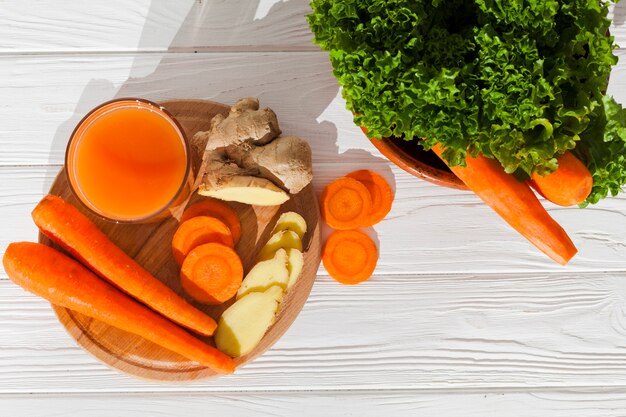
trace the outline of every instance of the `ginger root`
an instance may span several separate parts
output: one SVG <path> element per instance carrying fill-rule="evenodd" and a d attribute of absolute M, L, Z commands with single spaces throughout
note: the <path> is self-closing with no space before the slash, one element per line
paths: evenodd
<path fill-rule="evenodd" d="M 266 179 L 250 176 L 243 176 L 236 175 L 226 177 L 222 180 L 219 187 L 213 188 L 207 188 L 204 184 L 199 188 L 199 194 L 227 201 L 235 201 L 248 204 L 264 206 L 271 206 L 283 204 L 289 199 L 289 195 L 270 181 Z"/>
<path fill-rule="evenodd" d="M 257 170 L 259 176 L 269 179 L 278 186 L 288 191 L 292 194 L 297 194 L 311 182 L 312 178 L 312 159 L 311 150 L 307 142 L 300 138 L 293 136 L 286 136 L 278 138 L 264 146 L 257 146 L 245 155 L 242 161 L 243 167 L 248 169 Z"/>
<path fill-rule="evenodd" d="M 249 97 L 238 100 L 231 108 L 227 118 L 220 114 L 214 116 L 211 122 L 210 130 L 205 132 L 198 132 L 197 135 L 202 135 L 208 137 L 206 151 L 214 150 L 244 143 L 253 143 L 261 145 L 268 143 L 281 134 L 276 114 L 270 108 L 259 109 L 259 101 L 255 98 Z"/>
<path fill-rule="evenodd" d="M 227 200 L 257 205 L 278 205 L 288 200 L 290 194 L 297 194 L 312 181 L 312 162 L 311 149 L 306 141 L 294 136 L 278 137 L 281 133 L 275 113 L 270 108 L 260 109 L 258 99 L 254 98 L 245 98 L 238 101 L 230 110 L 228 116 L 218 115 L 212 119 L 210 130 L 206 132 L 198 132 L 207 143 L 204 153 L 199 186 L 199 194 Z"/>

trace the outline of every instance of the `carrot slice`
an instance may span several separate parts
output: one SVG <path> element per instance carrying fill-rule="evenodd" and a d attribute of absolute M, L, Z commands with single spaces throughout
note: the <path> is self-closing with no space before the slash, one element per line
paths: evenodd
<path fill-rule="evenodd" d="M 48 195 L 42 199 L 32 212 L 32 216 L 36 224 L 43 233 L 66 250 L 70 254 L 96 273 L 126 293 L 178 324 L 203 335 L 212 335 L 217 325 L 212 318 L 194 307 L 147 271 L 110 240 L 93 222 L 72 205 L 57 196 Z"/>
<path fill-rule="evenodd" d="M 205 216 L 196 216 L 180 224 L 172 239 L 172 247 L 174 258 L 179 265 L 182 265 L 184 260 L 188 253 L 196 247 L 202 244 L 213 242 L 221 243 L 232 248 L 234 246 L 230 229 L 222 222 L 216 218 Z"/>
<path fill-rule="evenodd" d="M 69 257 L 47 246 L 37 243 L 21 242 L 9 244 L 3 258 L 4 268 L 11 280 L 25 289 L 57 305 L 70 309 L 128 332 L 135 334 L 208 367 L 219 373 L 233 373 L 236 364 L 230 357 L 192 336 L 165 318 L 139 303 L 104 281 L 82 265 Z"/>
<path fill-rule="evenodd" d="M 564 265 L 576 254 L 577 250 L 568 235 L 558 223 L 552 218 L 541 204 L 527 183 L 519 181 L 512 175 L 506 173 L 498 162 L 480 155 L 475 158 L 468 155 L 466 159 L 466 167 L 456 166 L 450 168 L 468 187 L 511 226 L 540 250 L 557 262 Z M 431 148 L 441 157 L 443 150 L 439 144 Z"/>
<path fill-rule="evenodd" d="M 240 259 L 236 252 L 230 247 L 219 243 L 208 243 L 196 247 L 186 256 L 181 269 L 181 283 L 186 292 L 197 301 L 207 304 L 220 304 L 235 296 L 243 280 L 243 267 Z"/>
<path fill-rule="evenodd" d="M 359 231 L 353 230 L 337 231 L 330 235 L 324 246 L 322 254 L 322 259 L 324 266 L 327 271 L 334 279 L 343 284 L 357 284 L 366 280 L 372 275 L 376 267 L 378 256 L 376 245 L 369 236 Z"/>
<path fill-rule="evenodd" d="M 570 206 L 582 203 L 588 196 L 592 190 L 593 182 L 592 175 L 584 164 L 575 156 L 571 152 L 567 151 L 557 159 L 558 163 L 558 169 L 554 172 L 545 176 L 534 173 L 529 184 L 541 195 L 550 201 L 558 205 L 565 206 Z"/>
<path fill-rule="evenodd" d="M 342 177 L 333 181 L 326 186 L 321 197 L 321 213 L 323 218 L 330 227 L 339 230 L 346 230 L 353 229 L 364 226 L 368 222 L 368 218 L 372 210 L 372 198 L 366 186 L 354 178 Z"/>
<path fill-rule="evenodd" d="M 391 209 L 393 198 L 393 191 L 385 179 L 381 175 L 369 170 L 359 170 L 348 174 L 347 177 L 354 178 L 366 186 L 372 198 L 372 210 L 367 221 L 363 226 L 372 226 L 384 219 Z"/>
<path fill-rule="evenodd" d="M 214 217 L 226 224 L 230 229 L 234 243 L 237 244 L 241 235 L 241 226 L 239 217 L 233 208 L 225 202 L 218 200 L 209 198 L 193 204 L 186 208 L 181 217 L 180 224 L 194 217 L 203 215 L 205 216 Z"/>

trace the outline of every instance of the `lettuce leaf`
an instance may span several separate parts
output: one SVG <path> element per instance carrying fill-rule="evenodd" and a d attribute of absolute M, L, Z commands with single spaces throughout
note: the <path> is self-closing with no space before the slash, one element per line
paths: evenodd
<path fill-rule="evenodd" d="M 367 127 L 371 138 L 395 136 L 415 141 L 415 145 L 428 149 L 438 142 L 446 149 L 444 156 L 451 165 L 463 165 L 467 152 L 498 159 L 505 171 L 526 179 L 534 172 L 545 174 L 557 169 L 556 157 L 569 149 L 586 163 L 594 178 L 594 188 L 586 203 L 595 203 L 609 194 L 615 195 L 626 182 L 626 112 L 612 99 L 604 95 L 611 68 L 617 61 L 613 37 L 609 36 L 608 3 L 586 0 L 311 0 L 312 13 L 307 18 L 315 36 L 314 41 L 328 52 L 349 110 L 355 113 L 355 123 Z"/>

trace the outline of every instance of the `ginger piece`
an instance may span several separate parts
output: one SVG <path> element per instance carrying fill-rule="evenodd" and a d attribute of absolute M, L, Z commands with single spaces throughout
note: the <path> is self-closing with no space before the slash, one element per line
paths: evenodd
<path fill-rule="evenodd" d="M 297 194 L 312 181 L 312 155 L 310 146 L 305 140 L 294 136 L 286 136 L 277 138 L 264 146 L 257 146 L 247 153 L 241 163 L 244 168 L 258 171 L 259 176 L 269 179 L 277 185 L 292 194 Z"/>
<path fill-rule="evenodd" d="M 270 181 L 266 179 L 250 176 L 243 176 L 235 175 L 221 178 L 219 187 L 208 187 L 203 183 L 197 192 L 201 195 L 211 197 L 227 201 L 234 201 L 252 205 L 265 206 L 271 206 L 283 204 L 289 199 L 289 195 Z"/>
<path fill-rule="evenodd" d="M 253 176 L 253 171 L 244 169 L 222 157 L 216 150 L 208 153 L 210 158 L 204 162 L 205 172 L 198 190 L 198 194 L 227 201 L 235 201 L 243 203 L 264 206 L 280 205 L 289 199 L 289 195 L 267 179 Z"/>
<path fill-rule="evenodd" d="M 237 293 L 236 298 L 239 299 L 252 292 L 263 292 L 276 284 L 285 291 L 288 285 L 290 277 L 288 266 L 288 258 L 287 251 L 281 248 L 276 251 L 273 258 L 256 263 L 248 273 L 244 279 Z"/>
<path fill-rule="evenodd" d="M 287 256 L 287 265 L 289 276 L 289 280 L 287 286 L 287 290 L 291 289 L 298 279 L 301 273 L 304 266 L 304 257 L 303 252 L 295 248 L 286 248 Z"/>
<path fill-rule="evenodd" d="M 290 211 L 281 214 L 277 221 L 271 234 L 274 235 L 283 230 L 290 230 L 295 232 L 302 240 L 307 230 L 307 224 L 305 219 L 297 212 Z"/>
<path fill-rule="evenodd" d="M 279 127 L 277 118 L 275 113 L 270 108 L 260 109 L 258 98 L 249 97 L 238 100 L 231 108 L 227 118 L 220 114 L 216 115 L 212 120 L 210 130 L 206 132 L 199 132 L 198 135 L 205 135 L 208 137 L 206 150 L 212 150 L 245 144 L 254 144 L 263 145 L 268 143 L 280 135 L 281 131 Z"/>
<path fill-rule="evenodd" d="M 312 181 L 312 162 L 311 149 L 305 140 L 293 136 L 277 137 L 281 133 L 275 113 L 269 108 L 260 110 L 258 99 L 249 97 L 240 100 L 232 107 L 227 117 L 220 114 L 214 117 L 209 131 L 197 133 L 194 142 L 206 142 L 201 170 L 196 183 L 200 194 L 226 200 L 256 205 L 270 205 L 281 204 L 289 198 L 289 194 L 297 194 Z"/>
<path fill-rule="evenodd" d="M 234 302 L 222 315 L 217 326 L 214 338 L 216 346 L 222 352 L 232 357 L 238 357 L 250 353 L 258 344 L 275 321 L 283 298 L 283 289 L 278 286 L 273 286 L 263 292 L 252 292 Z"/>
<path fill-rule="evenodd" d="M 265 245 L 262 247 L 257 256 L 257 260 L 260 261 L 271 259 L 279 248 L 285 249 L 286 250 L 292 248 L 296 249 L 302 252 L 303 248 L 301 239 L 297 233 L 291 230 L 281 230 L 271 236 Z"/>

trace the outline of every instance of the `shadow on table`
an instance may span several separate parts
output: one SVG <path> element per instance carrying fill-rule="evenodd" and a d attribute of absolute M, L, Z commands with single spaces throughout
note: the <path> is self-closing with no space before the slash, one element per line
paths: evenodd
<path fill-rule="evenodd" d="M 284 134 L 295 134 L 309 139 L 315 160 L 321 156 L 326 160 L 340 157 L 342 162 L 357 162 L 364 168 L 371 166 L 371 162 L 384 161 L 365 150 L 348 150 L 340 155 L 337 143 L 337 129 L 333 123 L 317 119 L 338 96 L 339 88 L 326 54 L 313 52 L 316 48 L 277 47 L 273 45 L 259 45 L 258 39 L 263 34 L 270 44 L 273 38 L 283 36 L 286 19 L 302 19 L 302 25 L 306 26 L 305 15 L 308 11 L 308 0 L 277 1 L 269 10 L 259 11 L 259 1 L 242 2 L 238 7 L 233 7 L 231 2 L 206 0 L 193 2 L 185 18 L 172 38 L 167 52 L 161 53 L 146 52 L 137 54 L 127 80 L 119 87 L 105 79 L 94 79 L 87 84 L 78 102 L 73 116 L 58 128 L 51 147 L 52 153 L 63 152 L 73 128 L 87 112 L 102 102 L 121 97 L 141 97 L 156 101 L 175 98 L 197 98 L 232 104 L 242 96 L 258 96 L 262 106 L 272 107 L 279 117 Z M 154 49 L 155 34 L 162 30 L 163 2 L 154 1 L 148 14 L 138 46 L 138 50 Z M 48 191 L 58 168 L 51 167 L 44 188 L 44 193 Z M 392 172 L 386 163 L 383 174 L 391 184 L 395 184 Z M 212 41 L 217 35 L 224 46 L 205 47 L 219 42 Z M 293 61 L 293 54 L 301 54 L 301 60 Z M 236 50 L 239 52 L 219 52 L 223 50 Z M 277 27 L 277 34 L 273 34 L 272 27 Z M 355 163 L 346 166 L 354 169 Z M 194 54 L 199 51 L 212 53 Z M 282 53 L 284 49 L 294 53 Z"/>
<path fill-rule="evenodd" d="M 622 2 L 617 3 L 614 7 L 613 24 L 615 26 L 619 26 L 623 25 L 626 21 L 626 3 L 622 1 Z"/>

